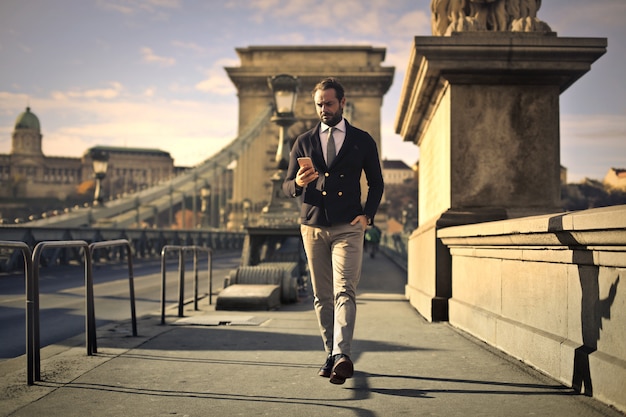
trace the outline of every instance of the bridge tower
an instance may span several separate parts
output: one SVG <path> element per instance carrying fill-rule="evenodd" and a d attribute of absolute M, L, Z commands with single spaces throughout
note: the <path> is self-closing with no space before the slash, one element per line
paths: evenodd
<path fill-rule="evenodd" d="M 381 66 L 386 54 L 386 49 L 367 46 L 252 46 L 236 49 L 241 62 L 240 67 L 227 67 L 226 71 L 237 89 L 239 100 L 239 133 L 245 130 L 272 102 L 272 93 L 268 85 L 268 77 L 286 73 L 299 78 L 300 88 L 295 108 L 296 123 L 289 128 L 288 135 L 291 142 L 301 133 L 314 126 L 319 119 L 316 114 L 311 92 L 316 83 L 326 76 L 333 76 L 339 78 L 346 90 L 347 106 L 345 117 L 356 126 L 369 132 L 377 142 L 381 155 L 381 122 L 380 111 L 384 95 L 392 84 L 394 68 Z M 258 137 L 245 149 L 239 153 L 236 167 L 233 173 L 233 192 L 230 207 L 230 226 L 236 228 L 243 223 L 243 200 L 249 200 L 251 208 L 250 221 L 254 223 L 262 209 L 268 202 L 272 189 L 271 178 L 276 169 L 274 158 L 278 144 L 279 127 L 269 122 Z"/>

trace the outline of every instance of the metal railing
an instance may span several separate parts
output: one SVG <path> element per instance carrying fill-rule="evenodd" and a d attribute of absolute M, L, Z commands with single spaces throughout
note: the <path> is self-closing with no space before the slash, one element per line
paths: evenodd
<path fill-rule="evenodd" d="M 0 249 L 13 249 L 21 251 L 24 261 L 24 271 L 26 286 L 25 292 L 26 330 L 27 384 L 32 385 L 41 379 L 40 324 L 39 283 L 39 271 L 42 253 L 47 249 L 54 248 L 60 249 L 75 248 L 82 249 L 83 258 L 85 266 L 85 310 L 86 342 L 87 355 L 91 356 L 97 352 L 97 343 L 93 283 L 93 264 L 92 259 L 94 251 L 100 248 L 120 246 L 125 246 L 128 254 L 129 284 L 133 336 L 137 336 L 133 273 L 131 250 L 128 240 L 116 240 L 93 243 L 89 245 L 84 241 L 80 240 L 60 241 L 45 241 L 38 243 L 32 251 L 26 242 L 8 241 L 0 241 Z"/>
<path fill-rule="evenodd" d="M 110 248 L 120 246 L 124 246 L 127 254 L 127 259 L 129 279 L 129 292 L 131 316 L 132 328 L 132 335 L 137 337 L 137 327 L 134 284 L 134 277 L 132 255 L 132 249 L 128 240 L 122 239 L 107 241 L 91 243 L 89 246 L 89 250 L 92 263 L 94 262 L 94 254 L 95 250 L 103 248 Z M 97 351 L 97 342 L 95 339 L 93 343 L 95 354 Z"/>
<path fill-rule="evenodd" d="M 30 360 L 34 354 L 34 331 L 32 327 L 34 314 L 34 293 L 32 276 L 33 272 L 32 263 L 32 252 L 27 244 L 23 242 L 5 241 L 0 241 L 0 248 L 5 249 L 15 249 L 20 251 L 24 260 L 24 271 L 26 287 L 26 299 L 25 303 L 26 319 L 26 340 L 27 362 L 27 375 L 28 385 L 34 384 L 34 362 Z"/>
<path fill-rule="evenodd" d="M 29 371 L 28 380 L 28 384 L 31 385 L 36 381 L 40 380 L 40 326 L 39 303 L 39 268 L 41 260 L 41 255 L 44 250 L 50 248 L 82 248 L 85 267 L 85 277 L 86 341 L 87 355 L 92 355 L 95 351 L 95 312 L 93 302 L 93 288 L 91 256 L 87 242 L 78 240 L 70 241 L 47 241 L 41 242 L 36 245 L 32 256 L 33 272 L 30 277 L 30 283 L 27 283 L 27 301 L 33 303 L 33 314 L 31 318 L 27 320 L 27 330 L 28 334 L 27 339 L 32 341 L 32 348 L 29 343 L 28 350 L 33 352 L 27 355 L 30 370 L 32 366 L 32 375 Z"/>
<path fill-rule="evenodd" d="M 83 240 L 89 243 L 121 239 L 128 240 L 131 246 L 135 263 L 139 259 L 160 259 L 162 248 L 167 245 L 203 246 L 210 247 L 214 250 L 242 249 L 245 233 L 242 229 L 237 231 L 205 228 L 199 229 L 131 229 L 65 228 L 24 228 L 0 227 L 0 241 L 17 241 L 27 243 L 32 251 L 38 242 L 51 241 Z M 80 262 L 82 257 L 78 257 L 76 251 L 57 250 L 46 252 L 44 261 L 50 266 L 66 264 L 73 261 Z M 0 271 L 5 272 L 21 270 L 23 266 L 18 251 L 3 249 L 0 253 Z M 124 253 L 119 253 L 116 248 L 111 250 L 103 249 L 98 251 L 108 259 L 121 257 Z"/>
<path fill-rule="evenodd" d="M 168 251 L 177 251 L 179 256 L 179 261 L 178 276 L 179 280 L 178 284 L 178 317 L 183 317 L 185 274 L 185 252 L 189 251 L 193 251 L 194 257 L 194 285 L 193 296 L 194 310 L 198 310 L 198 301 L 199 297 L 198 292 L 198 251 L 206 252 L 208 256 L 208 292 L 209 304 L 212 304 L 212 249 L 210 248 L 192 245 L 193 246 L 167 245 L 162 248 L 161 257 L 161 324 L 165 324 L 166 284 L 166 256 Z"/>

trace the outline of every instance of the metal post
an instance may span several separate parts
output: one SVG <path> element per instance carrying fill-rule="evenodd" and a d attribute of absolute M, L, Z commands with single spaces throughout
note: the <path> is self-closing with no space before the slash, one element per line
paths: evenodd
<path fill-rule="evenodd" d="M 208 248 L 208 266 L 209 286 L 209 305 L 212 305 L 212 249 Z"/>
<path fill-rule="evenodd" d="M 174 211 L 173 204 L 173 190 L 171 185 L 170 184 L 169 195 L 169 203 L 170 201 L 169 208 L 169 223 L 168 228 L 170 228 L 171 229 L 174 222 L 173 217 L 173 209 Z"/>
<path fill-rule="evenodd" d="M 192 221 L 193 223 L 191 228 L 193 228 L 193 229 L 197 228 L 197 192 L 196 188 L 197 178 L 197 174 L 194 174 L 193 183 L 194 183 L 192 195 Z"/>
<path fill-rule="evenodd" d="M 136 311 L 135 300 L 134 279 L 134 275 L 132 259 L 132 253 L 130 245 L 128 241 L 126 241 L 127 255 L 129 274 L 129 287 L 131 312 L 132 328 L 132 332 L 133 336 L 137 336 L 137 330 Z"/>
<path fill-rule="evenodd" d="M 186 221 L 186 196 L 183 192 L 181 195 L 181 226 L 182 230 L 187 228 Z"/>
<path fill-rule="evenodd" d="M 161 324 L 165 324 L 165 320 L 166 286 L 166 253 L 169 246 L 167 245 L 163 247 L 161 254 Z"/>
<path fill-rule="evenodd" d="M 181 248 L 179 254 L 179 286 L 178 309 L 178 317 L 184 317 L 183 311 L 184 299 L 184 281 L 185 267 L 184 252 L 184 248 Z"/>
<path fill-rule="evenodd" d="M 32 327 L 33 335 L 32 339 L 33 359 L 33 366 L 32 375 L 34 381 L 40 380 L 40 322 L 39 318 L 40 314 L 39 307 L 39 269 L 41 254 L 46 247 L 58 248 L 83 247 L 85 267 L 86 320 L 86 337 L 87 355 L 92 355 L 96 351 L 95 313 L 93 295 L 93 284 L 91 274 L 92 267 L 91 260 L 91 256 L 88 244 L 84 241 L 76 240 L 78 241 L 46 241 L 38 243 L 34 249 L 32 257 L 33 272 L 32 293 L 33 312 Z"/>
<path fill-rule="evenodd" d="M 198 250 L 194 245 L 193 250 L 193 259 L 194 271 L 193 290 L 194 294 L 193 298 L 194 302 L 194 309 L 195 311 L 199 310 L 198 307 L 198 254 Z"/>
<path fill-rule="evenodd" d="M 95 319 L 94 292 L 93 288 L 92 263 L 92 258 L 87 246 L 85 249 L 85 297 L 86 319 L 87 337 L 87 355 L 90 356 L 97 352 L 97 341 Z"/>
<path fill-rule="evenodd" d="M 0 241 L 0 247 L 5 248 L 13 248 L 21 251 L 24 262 L 25 285 L 26 285 L 25 293 L 26 299 L 25 305 L 26 313 L 26 341 L 27 363 L 27 385 L 34 385 L 33 338 L 34 333 L 32 325 L 34 321 L 33 302 L 33 280 L 32 253 L 29 246 L 25 242 L 4 241 Z"/>
<path fill-rule="evenodd" d="M 93 258 L 93 254 L 97 248 L 123 246 L 125 246 L 127 254 L 127 258 L 129 278 L 129 292 L 132 328 L 133 336 L 137 336 L 137 332 L 135 300 L 134 279 L 132 257 L 132 250 L 129 241 L 125 239 L 118 239 L 118 240 L 95 242 L 90 244 L 89 247 L 90 256 Z M 93 266 L 93 260 L 92 261 Z"/>

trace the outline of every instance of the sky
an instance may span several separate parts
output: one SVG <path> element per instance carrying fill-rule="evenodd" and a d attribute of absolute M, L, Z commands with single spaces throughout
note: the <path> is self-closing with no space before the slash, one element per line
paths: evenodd
<path fill-rule="evenodd" d="M 413 37 L 431 35 L 430 0 L 23 0 L 1 0 L 0 5 L 0 154 L 9 154 L 15 121 L 28 105 L 41 122 L 44 155 L 80 157 L 90 147 L 98 145 L 156 148 L 170 152 L 177 166 L 194 166 L 214 154 L 237 136 L 238 103 L 235 88 L 223 67 L 241 66 L 235 48 L 271 45 L 368 45 L 387 48 L 383 66 L 395 67 L 395 77 L 381 108 L 382 158 L 401 160 L 412 166 L 419 158 L 419 147 L 396 134 L 394 125 Z M 610 168 L 626 168 L 626 85 L 623 74 L 626 67 L 626 0 L 544 0 L 537 15 L 561 37 L 596 37 L 608 39 L 607 53 L 592 65 L 592 69 L 560 96 L 561 164 L 568 169 L 568 182 L 578 182 L 585 178 L 602 179 Z"/>

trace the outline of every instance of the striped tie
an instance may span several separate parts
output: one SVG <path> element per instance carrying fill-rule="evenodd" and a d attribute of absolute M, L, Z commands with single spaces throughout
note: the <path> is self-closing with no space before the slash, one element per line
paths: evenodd
<path fill-rule="evenodd" d="M 328 130 L 328 134 L 327 155 L 327 166 L 331 165 L 336 155 L 336 151 L 334 139 L 332 135 L 333 131 L 332 133 L 333 128 L 331 126 Z"/>

